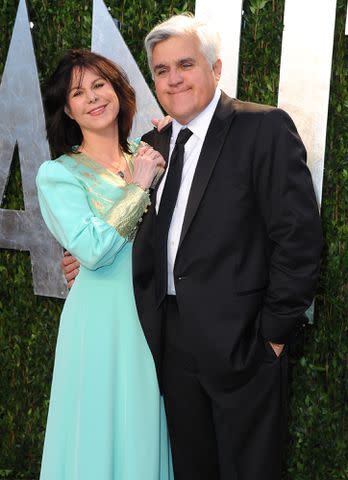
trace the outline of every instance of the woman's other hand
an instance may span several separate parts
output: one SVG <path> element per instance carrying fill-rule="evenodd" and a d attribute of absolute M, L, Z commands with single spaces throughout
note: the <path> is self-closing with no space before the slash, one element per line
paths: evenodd
<path fill-rule="evenodd" d="M 152 124 L 156 127 L 159 132 L 166 126 L 170 123 L 172 122 L 172 117 L 168 115 L 160 119 L 155 119 L 155 118 L 151 120 Z"/>
<path fill-rule="evenodd" d="M 72 287 L 73 283 L 79 272 L 80 264 L 77 259 L 70 254 L 70 252 L 66 251 L 65 250 L 64 255 L 64 256 L 61 262 L 61 267 L 63 271 L 65 279 L 66 279 L 68 288 L 70 289 Z"/>

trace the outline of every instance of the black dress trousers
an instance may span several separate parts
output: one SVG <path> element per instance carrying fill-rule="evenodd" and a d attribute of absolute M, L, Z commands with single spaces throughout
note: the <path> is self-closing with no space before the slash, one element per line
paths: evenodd
<path fill-rule="evenodd" d="M 241 386 L 230 391 L 222 386 L 213 391 L 207 380 L 198 369 L 194 359 L 180 342 L 180 335 L 176 335 L 180 329 L 180 318 L 175 297 L 166 297 L 165 332 L 165 347 L 163 363 L 163 391 L 173 458 L 175 480 L 281 480 L 281 453 L 286 421 L 287 352 L 283 352 L 278 358 L 270 345 L 265 343 L 264 359 L 252 378 Z"/>

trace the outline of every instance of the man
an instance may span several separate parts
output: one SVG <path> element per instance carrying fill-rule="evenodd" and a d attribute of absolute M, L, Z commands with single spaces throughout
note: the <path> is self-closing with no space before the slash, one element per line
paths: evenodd
<path fill-rule="evenodd" d="M 170 159 L 180 129 L 186 127 L 193 133 L 186 142 L 181 182 L 167 235 L 161 224 L 161 204 L 167 188 L 168 178 L 164 178 L 157 191 L 152 210 L 145 219 L 134 246 L 134 284 L 140 319 L 160 372 L 171 438 L 176 479 L 229 479 L 247 480 L 280 478 L 280 448 L 284 417 L 286 356 L 283 345 L 289 343 L 302 323 L 303 314 L 312 301 L 318 273 L 321 239 L 319 216 L 309 172 L 305 165 L 305 150 L 290 118 L 283 112 L 273 108 L 232 100 L 216 89 L 222 68 L 217 37 L 207 26 L 190 17 L 178 16 L 156 27 L 147 37 L 145 42 L 158 98 L 165 111 L 173 117 L 173 127 L 159 133 L 154 131 L 144 136 L 144 140 Z M 169 178 L 171 165 L 169 161 L 167 172 Z"/>
<path fill-rule="evenodd" d="M 304 313 L 312 302 L 317 281 L 322 240 L 318 211 L 310 175 L 305 163 L 306 153 L 292 120 L 280 109 L 232 100 L 217 88 L 221 70 L 218 35 L 193 17 L 181 15 L 172 18 L 154 28 L 146 38 L 145 43 L 159 101 L 173 120 L 172 126 L 146 134 L 143 139 L 162 153 L 169 163 L 162 180 L 153 193 L 151 208 L 144 218 L 134 244 L 133 269 L 135 294 L 140 320 L 155 361 L 164 398 L 171 441 L 175 480 L 280 480 L 281 445 L 284 432 L 287 346 L 298 334 L 303 324 Z"/>

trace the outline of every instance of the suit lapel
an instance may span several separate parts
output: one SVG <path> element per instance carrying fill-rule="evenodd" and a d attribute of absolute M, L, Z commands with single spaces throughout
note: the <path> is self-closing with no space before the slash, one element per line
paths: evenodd
<path fill-rule="evenodd" d="M 185 237 L 203 196 L 211 175 L 224 143 L 224 141 L 235 113 L 233 106 L 233 101 L 222 92 L 220 100 L 217 106 L 205 138 L 194 176 L 188 200 L 179 245 L 180 247 Z"/>
<path fill-rule="evenodd" d="M 151 281 L 146 277 L 147 267 L 150 271 L 151 268 L 144 266 L 144 258 L 152 259 L 152 253 L 155 248 L 154 241 L 154 224 L 156 213 L 156 197 L 158 186 L 161 182 L 161 178 L 155 188 L 150 192 L 151 204 L 148 212 L 143 217 L 142 222 L 138 224 L 138 230 L 134 241 L 133 250 L 133 275 L 134 279 L 137 279 L 134 284 L 135 289 L 144 282 Z M 152 131 L 145 134 L 142 138 L 142 140 L 149 143 L 155 149 L 160 152 L 166 161 L 168 160 L 168 155 L 170 146 L 170 142 L 172 127 L 170 124 L 159 132 L 155 129 Z"/>
<path fill-rule="evenodd" d="M 170 145 L 170 140 L 172 132 L 172 127 L 171 123 L 165 127 L 161 132 L 155 132 L 153 146 L 154 149 L 160 152 L 167 164 L 168 164 Z M 164 175 L 163 174 L 159 181 L 154 189 L 152 196 L 153 202 L 156 203 L 157 190 L 159 186 L 163 180 Z"/>
<path fill-rule="evenodd" d="M 155 128 L 153 134 L 154 134 L 153 139 L 151 143 L 152 147 L 160 153 L 168 165 L 169 150 L 170 144 L 170 140 L 172 133 L 172 124 L 170 123 L 159 132 Z M 158 188 L 163 180 L 164 175 L 163 174 L 157 183 L 155 187 L 151 192 L 151 203 L 150 212 L 152 216 L 156 211 L 155 207 L 156 205 L 156 200 L 157 192 Z"/>
<path fill-rule="evenodd" d="M 172 127 L 171 123 L 164 128 L 159 132 L 155 131 L 154 133 L 153 144 L 153 148 L 161 153 L 167 163 L 168 160 L 170 144 L 170 140 L 172 132 Z"/>

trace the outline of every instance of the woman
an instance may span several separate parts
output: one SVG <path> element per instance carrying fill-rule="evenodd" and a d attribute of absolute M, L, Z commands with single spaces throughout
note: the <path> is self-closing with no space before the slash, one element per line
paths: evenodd
<path fill-rule="evenodd" d="M 46 103 L 48 118 L 48 138 L 59 159 L 42 163 L 37 176 L 38 195 L 43 217 L 54 237 L 78 259 L 81 265 L 79 274 L 64 305 L 58 336 L 50 404 L 40 480 L 167 480 L 172 478 L 170 454 L 164 412 L 160 399 L 154 363 L 138 320 L 133 294 L 131 259 L 132 242 L 138 224 L 150 203 L 148 189 L 165 163 L 161 155 L 148 146 L 129 145 L 127 140 L 135 111 L 135 95 L 124 74 L 110 61 L 89 51 L 75 50 L 63 57 L 48 84 Z"/>

